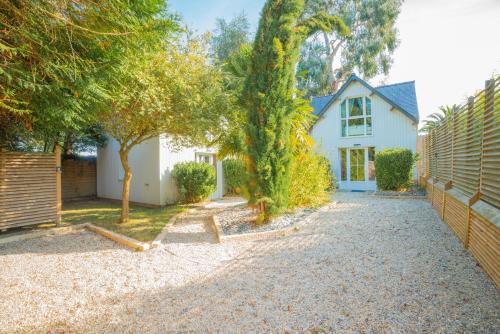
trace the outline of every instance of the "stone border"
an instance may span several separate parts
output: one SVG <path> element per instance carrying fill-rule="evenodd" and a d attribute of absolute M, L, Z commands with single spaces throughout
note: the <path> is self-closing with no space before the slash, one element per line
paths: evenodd
<path fill-rule="evenodd" d="M 32 239 L 40 237 L 60 235 L 74 232 L 74 231 L 82 229 L 86 227 L 86 222 L 81 224 L 77 224 L 68 226 L 60 227 L 55 227 L 43 229 L 32 231 L 27 231 L 17 232 L 10 235 L 0 237 L 0 245 L 8 243 Z"/>
<path fill-rule="evenodd" d="M 285 228 L 281 229 L 258 232 L 243 233 L 239 234 L 224 235 L 222 227 L 218 220 L 217 215 L 219 211 L 215 213 L 212 217 L 211 221 L 212 227 L 217 237 L 218 242 L 221 243 L 231 241 L 249 241 L 260 240 L 277 237 L 282 237 L 287 236 L 299 231 L 302 226 L 307 224 L 332 207 L 338 203 L 335 201 L 333 201 L 318 209 L 318 210 L 312 213 L 303 220 L 298 222 L 295 224 Z"/>

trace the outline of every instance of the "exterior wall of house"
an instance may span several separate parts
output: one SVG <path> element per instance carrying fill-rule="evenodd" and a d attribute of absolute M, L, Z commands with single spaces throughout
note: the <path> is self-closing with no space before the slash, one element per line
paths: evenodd
<path fill-rule="evenodd" d="M 182 162 L 196 161 L 196 154 L 208 154 L 212 155 L 212 162 L 216 168 L 217 176 L 217 189 L 211 198 L 215 199 L 223 197 L 223 186 L 222 163 L 223 162 L 214 160 L 215 156 L 216 150 L 212 148 L 191 147 L 187 148 L 177 149 L 171 145 L 167 136 L 161 136 L 159 140 L 160 144 L 160 172 L 161 202 L 163 205 L 173 203 L 177 201 L 179 196 L 176 184 L 171 174 L 175 164 Z"/>
<path fill-rule="evenodd" d="M 371 92 L 370 90 L 358 82 L 353 82 L 329 108 L 316 123 L 311 131 L 312 136 L 316 142 L 316 149 L 324 155 L 330 160 L 340 188 L 341 189 L 375 190 L 376 186 L 375 181 L 368 181 L 363 184 L 355 184 L 348 182 L 341 182 L 340 171 L 340 148 L 358 148 L 375 147 L 375 152 L 394 147 L 408 148 L 416 153 L 417 129 L 417 124 L 401 112 L 395 109 L 391 110 L 391 105 L 375 94 L 370 96 Z M 341 122 L 340 105 L 344 98 L 366 96 L 371 99 L 372 126 L 372 135 L 351 137 L 341 137 Z"/>
<path fill-rule="evenodd" d="M 208 154 L 215 155 L 216 151 L 212 149 L 202 148 L 187 148 L 176 150 L 170 145 L 167 137 L 161 136 L 149 140 L 134 147 L 129 154 L 129 161 L 132 171 L 132 175 L 130 195 L 130 201 L 140 203 L 154 205 L 164 205 L 173 203 L 178 200 L 178 194 L 177 187 L 171 173 L 175 164 L 181 162 L 196 161 L 197 154 Z M 121 199 L 123 182 L 123 171 L 118 153 L 119 145 L 116 140 L 109 138 L 105 148 L 98 148 L 97 163 L 97 195 L 102 198 Z M 216 161 L 212 158 L 217 174 L 217 189 L 211 198 L 216 199 L 223 196 L 223 188 L 222 161 Z"/>
<path fill-rule="evenodd" d="M 132 148 L 129 154 L 129 161 L 132 172 L 132 176 L 130 194 L 130 201 L 154 205 L 162 205 L 160 196 L 161 190 L 159 179 L 159 153 L 160 143 L 159 138 L 153 138 Z M 119 145 L 117 141 L 109 137 L 106 146 L 98 149 L 97 160 L 97 193 L 100 198 L 121 199 L 123 182 L 123 170 L 119 156 Z"/>

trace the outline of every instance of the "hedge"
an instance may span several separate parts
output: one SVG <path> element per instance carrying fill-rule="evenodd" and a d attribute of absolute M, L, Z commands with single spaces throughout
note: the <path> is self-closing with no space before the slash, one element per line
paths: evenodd
<path fill-rule="evenodd" d="M 182 201 L 189 203 L 198 202 L 207 198 L 216 190 L 216 177 L 215 168 L 211 165 L 206 163 L 189 162 L 185 163 L 179 163 L 175 165 L 172 174 L 177 184 Z"/>
<path fill-rule="evenodd" d="M 241 193 L 246 181 L 246 169 L 244 161 L 236 159 L 228 159 L 223 161 L 222 166 L 223 164 L 224 181 L 227 193 L 234 194 L 241 194 Z"/>
<path fill-rule="evenodd" d="M 411 184 L 412 172 L 416 158 L 411 149 L 393 148 L 391 149 L 386 149 L 376 153 L 375 162 L 375 171 L 377 187 L 381 190 L 399 190 L 407 187 Z"/>

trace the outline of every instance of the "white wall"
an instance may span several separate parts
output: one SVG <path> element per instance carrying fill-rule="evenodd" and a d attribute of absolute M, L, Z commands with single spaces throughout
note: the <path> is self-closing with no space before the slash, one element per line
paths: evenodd
<path fill-rule="evenodd" d="M 132 171 L 132 175 L 130 197 L 130 201 L 157 205 L 161 205 L 159 175 L 159 138 L 153 138 L 132 148 L 129 154 L 129 162 Z M 121 199 L 123 182 L 123 175 L 120 158 L 118 153 L 119 149 L 119 144 L 113 138 L 109 138 L 105 147 L 98 149 L 97 160 L 97 189 L 98 197 L 116 199 Z"/>
<path fill-rule="evenodd" d="M 408 148 L 416 153 L 417 128 L 417 124 L 401 112 L 395 109 L 391 111 L 391 105 L 376 95 L 370 96 L 371 91 L 361 84 L 357 82 L 353 82 L 329 108 L 316 123 L 311 131 L 311 134 L 316 143 L 317 150 L 323 154 L 331 161 L 333 169 L 338 181 L 340 181 L 340 169 L 339 148 L 375 147 L 376 152 L 380 151 L 386 148 L 392 148 L 397 147 Z M 372 102 L 372 135 L 367 136 L 347 137 L 341 137 L 340 104 L 345 98 L 359 96 L 368 96 Z"/>
<path fill-rule="evenodd" d="M 170 145 L 167 136 L 156 137 L 134 147 L 129 154 L 129 162 L 132 172 L 130 196 L 130 201 L 155 205 L 164 205 L 174 203 L 178 200 L 178 194 L 177 187 L 171 173 L 175 164 L 182 162 L 195 161 L 196 153 L 215 153 L 215 149 L 203 148 L 185 148 L 177 150 Z M 109 138 L 106 147 L 98 149 L 97 160 L 97 187 L 98 197 L 116 199 L 121 199 L 123 182 L 122 183 L 123 174 L 118 152 L 119 146 L 115 139 Z M 211 198 L 216 199 L 223 196 L 222 162 L 216 161 L 217 188 Z"/>
<path fill-rule="evenodd" d="M 160 165 L 159 169 L 161 196 L 160 200 L 163 205 L 173 203 L 177 201 L 179 196 L 175 181 L 171 175 L 173 168 L 177 163 L 184 162 L 195 161 L 196 153 L 208 153 L 215 154 L 216 150 L 212 148 L 207 148 L 193 147 L 180 149 L 176 149 L 171 145 L 167 136 L 162 136 L 159 138 L 160 148 L 160 157 L 159 161 Z M 216 163 L 217 181 L 217 188 L 215 192 L 211 197 L 213 200 L 223 196 L 222 171 L 222 167 L 221 162 L 217 161 Z"/>

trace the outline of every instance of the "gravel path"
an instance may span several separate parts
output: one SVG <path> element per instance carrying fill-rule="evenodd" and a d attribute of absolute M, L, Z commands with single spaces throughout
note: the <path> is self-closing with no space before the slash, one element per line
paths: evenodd
<path fill-rule="evenodd" d="M 181 222 L 159 249 L 141 253 L 132 252 L 88 231 L 0 245 L 0 333 L 75 332 L 79 333 L 258 332 L 300 332 L 323 333 L 335 332 L 378 333 L 495 333 L 500 327 L 500 294 L 491 281 L 462 246 L 458 240 L 439 219 L 429 203 L 423 200 L 374 198 L 362 194 L 340 193 L 335 196 L 339 204 L 299 232 L 287 237 L 261 241 L 215 244 L 205 224 L 207 210 L 196 211 L 196 223 Z"/>
<path fill-rule="evenodd" d="M 274 219 L 269 223 L 257 225 L 255 222 L 257 214 L 252 208 L 250 208 L 245 204 L 237 206 L 226 208 L 216 214 L 218 221 L 222 228 L 224 234 L 228 235 L 250 233 L 269 231 L 283 229 L 296 225 L 316 211 L 318 210 L 314 208 L 301 209 L 291 213 L 286 213 Z"/>

